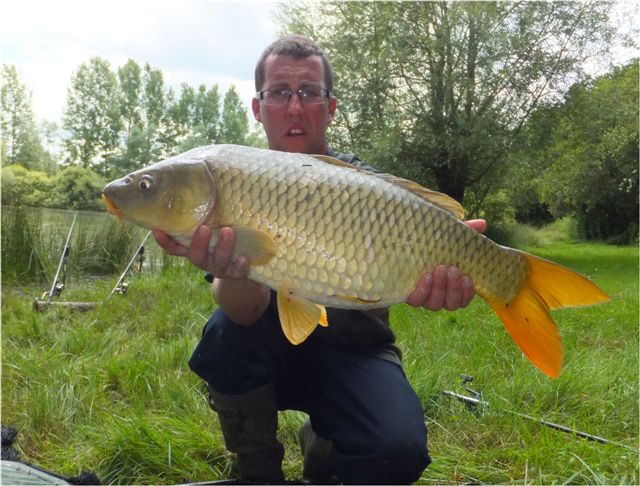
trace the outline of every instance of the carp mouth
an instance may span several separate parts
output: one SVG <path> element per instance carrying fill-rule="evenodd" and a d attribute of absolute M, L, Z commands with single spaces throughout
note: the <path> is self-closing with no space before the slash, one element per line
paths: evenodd
<path fill-rule="evenodd" d="M 104 204 L 108 212 L 116 216 L 118 220 L 123 221 L 125 216 L 123 211 L 116 206 L 110 198 L 103 193 L 101 197 Z"/>

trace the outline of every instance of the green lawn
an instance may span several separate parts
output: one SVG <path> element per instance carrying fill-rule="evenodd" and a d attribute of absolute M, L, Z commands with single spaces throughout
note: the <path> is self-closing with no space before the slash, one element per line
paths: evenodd
<path fill-rule="evenodd" d="M 487 304 L 477 298 L 465 311 L 432 313 L 399 305 L 392 310 L 392 322 L 405 356 L 405 370 L 424 404 L 433 464 L 424 473 L 420 483 L 528 483 L 639 484 L 638 451 L 587 441 L 508 414 L 507 409 L 539 417 L 638 448 L 638 253 L 637 248 L 565 243 L 527 250 L 568 266 L 592 278 L 615 299 L 611 303 L 590 308 L 554 312 L 565 346 L 565 365 L 559 380 L 548 379 L 525 359 Z M 36 315 L 30 303 L 44 289 L 3 282 L 2 299 L 2 422 L 19 428 L 18 447 L 27 461 L 69 476 L 93 469 L 104 483 L 164 484 L 228 478 L 234 463 L 225 450 L 217 420 L 204 399 L 204 386 L 187 367 L 187 360 L 214 305 L 200 271 L 176 266 L 168 272 L 136 276 L 126 296 L 117 295 L 84 315 L 61 310 Z M 280 435 L 286 446 L 285 473 L 289 479 L 300 478 L 302 465 L 295 435 L 305 416 L 296 412 L 281 413 Z M 471 386 L 481 391 L 489 406 L 484 413 L 467 409 L 463 404 L 442 395 L 442 390 L 458 390 L 462 372 L 475 376 Z M 76 288 L 69 281 L 64 300 L 104 300 L 116 280 L 116 276 Z"/>

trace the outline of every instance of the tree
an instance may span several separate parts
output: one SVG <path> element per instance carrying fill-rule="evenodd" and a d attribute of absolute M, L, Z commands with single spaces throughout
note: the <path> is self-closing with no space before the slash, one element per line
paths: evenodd
<path fill-rule="evenodd" d="M 500 176 L 509 148 L 520 129 L 541 102 L 568 88 L 567 77 L 581 75 L 581 67 L 588 57 L 605 53 L 613 30 L 608 21 L 608 3 L 590 2 L 341 2 L 285 5 L 280 16 L 285 30 L 301 32 L 311 36 L 327 51 L 334 65 L 341 111 L 336 123 L 335 139 L 371 162 L 437 188 L 461 201 L 474 190 L 472 213 L 476 212 Z M 319 15 L 309 16 L 311 9 Z"/>
<path fill-rule="evenodd" d="M 164 85 L 164 80 L 162 72 L 158 69 L 154 69 L 149 63 L 145 63 L 143 78 L 144 88 L 143 102 L 144 106 L 144 114 L 147 126 L 152 126 L 159 127 L 165 114 L 166 107 Z"/>
<path fill-rule="evenodd" d="M 217 83 L 207 90 L 205 85 L 200 85 L 195 100 L 194 127 L 194 131 L 201 140 L 206 144 L 216 143 L 219 137 L 220 125 L 220 95 Z"/>
<path fill-rule="evenodd" d="M 239 144 L 244 144 L 248 133 L 248 124 L 247 111 L 244 107 L 238 93 L 232 84 L 225 94 L 223 105 L 221 133 L 220 134 L 220 143 Z"/>
<path fill-rule="evenodd" d="M 154 160 L 158 160 L 170 153 L 171 148 L 175 143 L 174 139 L 169 135 L 167 116 L 166 112 L 168 100 L 165 91 L 163 74 L 159 69 L 155 69 L 147 62 L 144 67 L 143 78 L 143 119 L 145 127 L 142 133 L 142 137 L 146 151 L 144 156 L 141 156 L 140 163 L 144 165 Z"/>
<path fill-rule="evenodd" d="M 62 158 L 61 153 L 62 149 L 61 142 L 63 138 L 60 126 L 55 122 L 47 120 L 40 121 L 39 130 L 40 135 L 45 151 L 45 156 L 41 165 L 42 170 L 48 173 L 53 173 L 57 168 L 57 162 Z"/>
<path fill-rule="evenodd" d="M 619 242 L 631 242 L 638 238 L 638 201 L 639 135 L 638 59 L 594 80 L 575 84 L 568 92 L 565 102 L 555 110 L 552 131 L 546 145 L 537 150 L 537 156 L 547 168 L 538 179 L 541 198 L 555 216 L 572 215 L 577 219 L 582 234 L 587 238 L 606 239 Z"/>
<path fill-rule="evenodd" d="M 49 157 L 42 145 L 33 114 L 31 96 L 25 85 L 20 82 L 16 67 L 11 65 L 2 65 L 2 79 L 0 117 L 0 123 L 2 134 L 2 148 L 1 153 L 2 165 L 8 165 L 18 163 L 29 169 L 40 169 L 46 166 Z"/>
<path fill-rule="evenodd" d="M 94 167 L 105 175 L 109 173 L 111 159 L 117 155 L 121 126 L 121 122 L 118 85 L 116 77 L 111 70 L 108 61 L 94 56 L 88 64 L 84 63 L 72 77 L 72 86 L 68 89 L 67 104 L 63 117 L 63 125 L 69 136 L 64 142 L 71 162 L 78 162 L 85 168 Z"/>
<path fill-rule="evenodd" d="M 194 121 L 195 105 L 195 92 L 193 88 L 186 83 L 181 83 L 180 96 L 174 112 L 176 116 L 175 121 L 179 127 L 180 135 L 184 137 L 188 136 Z"/>
<path fill-rule="evenodd" d="M 1 178 L 1 202 L 3 206 L 7 205 L 12 206 L 45 206 L 51 203 L 51 179 L 43 172 L 30 170 L 19 164 L 14 164 L 3 167 Z"/>
<path fill-rule="evenodd" d="M 106 183 L 105 179 L 90 168 L 82 167 L 75 165 L 70 165 L 57 172 L 52 181 L 52 206 L 62 208 L 84 210 L 100 210 L 104 208 L 100 200 L 103 187 Z"/>
<path fill-rule="evenodd" d="M 120 111 L 122 119 L 122 123 L 125 129 L 126 137 L 130 137 L 135 126 L 139 128 L 143 126 L 142 121 L 141 105 L 142 95 L 142 87 L 141 68 L 134 60 L 129 59 L 125 65 L 118 69 L 118 76 L 121 95 L 120 102 Z"/>

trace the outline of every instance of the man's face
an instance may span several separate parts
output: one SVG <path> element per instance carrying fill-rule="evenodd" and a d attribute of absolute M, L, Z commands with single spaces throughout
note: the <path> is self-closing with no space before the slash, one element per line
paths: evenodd
<path fill-rule="evenodd" d="M 263 124 L 270 150 L 314 154 L 326 154 L 326 129 L 333 119 L 337 103 L 334 96 L 320 104 L 303 105 L 297 95 L 293 94 L 287 105 L 269 105 L 254 98 L 252 102 L 252 107 L 255 119 Z M 289 56 L 278 56 L 270 55 L 265 62 L 265 81 L 261 89 L 287 88 L 294 91 L 304 87 L 319 88 L 326 88 L 324 81 L 324 68 L 320 56 L 313 56 L 300 60 Z"/>

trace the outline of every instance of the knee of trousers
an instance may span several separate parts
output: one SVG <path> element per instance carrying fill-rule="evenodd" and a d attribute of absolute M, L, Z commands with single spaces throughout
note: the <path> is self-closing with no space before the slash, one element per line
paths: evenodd
<path fill-rule="evenodd" d="M 380 430 L 375 436 L 362 437 L 363 441 L 359 446 L 353 442 L 354 450 L 350 451 L 340 451 L 334 448 L 328 462 L 333 467 L 342 482 L 357 484 L 409 484 L 418 480 L 423 472 L 431 462 L 427 447 L 427 435 L 425 425 L 420 422 L 414 424 L 410 422 L 413 427 L 401 428 L 383 427 L 387 430 Z"/>
<path fill-rule="evenodd" d="M 238 394 L 259 387 L 268 381 L 266 369 L 258 362 L 253 360 L 245 329 L 231 321 L 224 312 L 218 309 L 213 314 L 204 328 L 202 337 L 189 360 L 189 365 L 191 369 L 208 383 L 211 388 L 220 393 L 231 394 Z"/>
<path fill-rule="evenodd" d="M 409 436 L 401 437 L 395 437 L 381 440 L 378 445 L 376 453 L 381 469 L 379 477 L 385 479 L 384 483 L 393 480 L 403 484 L 408 483 L 412 483 L 418 480 L 425 469 L 431 462 L 428 452 L 426 439 L 426 435 L 422 440 Z"/>

